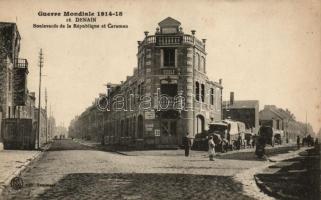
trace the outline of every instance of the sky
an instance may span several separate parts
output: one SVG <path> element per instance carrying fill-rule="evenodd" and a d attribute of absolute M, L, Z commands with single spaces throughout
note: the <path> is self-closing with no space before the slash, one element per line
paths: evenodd
<path fill-rule="evenodd" d="M 321 126 L 321 40 L 320 27 L 321 21 L 320 10 L 320 0 L 270 0 L 266 1 L 240 0 L 193 1 L 189 0 L 164 1 L 148 0 L 142 1 L 116 0 L 76 0 L 67 1 L 57 0 L 20 0 L 16 1 L 0 0 L 0 21 L 11 22 L 16 22 L 22 39 L 20 57 L 29 59 L 29 66 L 28 89 L 38 94 L 38 59 L 39 49 L 42 48 L 44 53 L 43 88 L 47 88 L 48 94 L 48 100 L 58 124 L 68 126 L 71 119 L 85 110 L 101 92 L 105 92 L 105 83 L 110 82 L 118 83 L 133 73 L 133 69 L 136 65 L 137 41 L 144 39 L 144 31 L 148 31 L 153 34 L 159 22 L 169 16 L 181 22 L 184 32 L 189 34 L 192 29 L 196 29 L 196 37 L 200 39 L 206 38 L 207 62 L 207 73 L 210 79 L 216 81 L 223 78 L 223 99 L 228 101 L 230 92 L 234 91 L 236 100 L 259 100 L 261 109 L 267 104 L 273 104 L 282 108 L 287 108 L 294 113 L 297 119 L 304 122 L 307 114 L 308 122 L 312 124 L 316 133 Z M 33 28 L 33 24 L 66 24 L 66 17 L 38 16 L 38 11 L 49 12 L 104 11 L 123 12 L 123 16 L 97 17 L 97 24 L 128 24 L 128 29 L 49 29 Z"/>

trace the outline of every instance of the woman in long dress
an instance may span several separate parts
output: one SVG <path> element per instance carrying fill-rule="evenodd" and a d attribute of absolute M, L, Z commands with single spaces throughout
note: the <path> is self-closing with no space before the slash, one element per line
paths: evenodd
<path fill-rule="evenodd" d="M 209 159 L 210 161 L 214 161 L 215 149 L 215 144 L 213 140 L 213 136 L 210 136 L 209 138 L 208 145 L 209 149 L 208 151 L 209 155 Z"/>

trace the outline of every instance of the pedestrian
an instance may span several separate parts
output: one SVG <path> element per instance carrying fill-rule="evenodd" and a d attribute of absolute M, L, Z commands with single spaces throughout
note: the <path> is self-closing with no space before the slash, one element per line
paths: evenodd
<path fill-rule="evenodd" d="M 185 151 L 185 156 L 188 157 L 189 155 L 189 151 L 191 146 L 191 142 L 189 138 L 188 137 L 189 133 L 187 132 L 185 136 L 183 138 L 183 144 Z"/>
<path fill-rule="evenodd" d="M 308 135 L 306 139 L 308 147 L 313 145 L 313 137 L 312 139 L 311 135 Z"/>
<path fill-rule="evenodd" d="M 214 161 L 215 149 L 215 144 L 213 140 L 213 136 L 211 136 L 209 137 L 208 146 L 209 150 L 208 151 L 209 155 L 209 159 L 210 161 Z"/>
<path fill-rule="evenodd" d="M 253 149 L 256 145 L 256 141 L 257 137 L 255 133 L 252 137 L 252 147 Z"/>
<path fill-rule="evenodd" d="M 300 138 L 301 137 L 297 136 L 297 148 L 300 149 Z"/>

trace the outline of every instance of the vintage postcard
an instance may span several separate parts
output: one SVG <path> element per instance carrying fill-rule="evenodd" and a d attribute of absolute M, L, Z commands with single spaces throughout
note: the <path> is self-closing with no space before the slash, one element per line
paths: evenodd
<path fill-rule="evenodd" d="M 0 199 L 101 199 L 122 200 L 241 199 L 271 199 L 320 200 L 321 84 L 321 0 L 315 0 L 163 0 L 0 0 Z"/>

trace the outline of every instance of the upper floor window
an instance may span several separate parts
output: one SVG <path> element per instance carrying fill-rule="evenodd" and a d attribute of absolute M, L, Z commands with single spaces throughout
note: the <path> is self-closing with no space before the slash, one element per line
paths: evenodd
<path fill-rule="evenodd" d="M 205 85 L 203 84 L 201 84 L 201 101 L 204 102 L 205 100 Z"/>
<path fill-rule="evenodd" d="M 205 62 L 205 58 L 203 55 L 201 58 L 201 63 L 202 67 L 201 65 L 201 71 L 205 73 L 206 73 Z"/>
<path fill-rule="evenodd" d="M 199 93 L 200 91 L 199 84 L 197 81 L 195 84 L 195 97 L 198 102 L 200 98 Z"/>
<path fill-rule="evenodd" d="M 142 59 L 138 58 L 138 72 L 142 71 L 141 70 L 141 60 Z"/>
<path fill-rule="evenodd" d="M 175 49 L 173 48 L 164 48 L 164 52 L 163 63 L 165 67 L 174 67 L 175 65 Z"/>
<path fill-rule="evenodd" d="M 175 97 L 176 96 L 178 92 L 177 91 L 177 84 L 161 84 L 161 94 L 163 95 L 167 95 L 171 97 Z"/>
<path fill-rule="evenodd" d="M 196 53 L 195 67 L 196 68 L 200 71 L 200 57 L 199 53 Z"/>
<path fill-rule="evenodd" d="M 210 104 L 213 105 L 214 105 L 214 90 L 212 87 L 210 90 Z"/>

